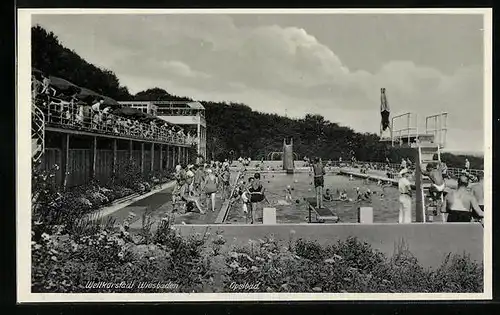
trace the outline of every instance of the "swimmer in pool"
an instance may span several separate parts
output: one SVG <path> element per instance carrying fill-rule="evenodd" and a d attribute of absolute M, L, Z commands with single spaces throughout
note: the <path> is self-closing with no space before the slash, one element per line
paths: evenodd
<path fill-rule="evenodd" d="M 357 187 L 357 195 L 356 202 L 365 201 L 369 201 L 371 198 L 371 191 L 372 190 L 368 189 L 363 193 Z"/>
<path fill-rule="evenodd" d="M 332 201 L 334 198 L 332 194 L 331 193 L 330 189 L 327 188 L 324 195 L 323 194 L 323 199 L 326 201 Z"/>
<path fill-rule="evenodd" d="M 344 189 L 340 194 L 339 199 L 342 201 L 347 201 L 348 199 L 347 193 Z"/>
<path fill-rule="evenodd" d="M 290 185 L 287 185 L 287 188 L 285 190 L 285 201 L 292 201 L 292 189 Z"/>

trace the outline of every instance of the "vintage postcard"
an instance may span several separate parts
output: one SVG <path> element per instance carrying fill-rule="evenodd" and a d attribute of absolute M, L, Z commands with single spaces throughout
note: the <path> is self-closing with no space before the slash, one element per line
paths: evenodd
<path fill-rule="evenodd" d="M 492 180 L 491 114 L 492 104 L 492 9 L 290 10 L 187 10 L 21 9 L 17 11 L 17 268 L 18 302 L 168 301 L 447 300 L 492 298 L 491 184 Z"/>

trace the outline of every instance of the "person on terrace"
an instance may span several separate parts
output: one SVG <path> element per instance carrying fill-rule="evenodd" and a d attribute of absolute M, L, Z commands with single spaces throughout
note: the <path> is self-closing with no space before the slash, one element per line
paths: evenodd
<path fill-rule="evenodd" d="M 104 100 L 102 98 L 100 99 L 95 103 L 91 107 L 93 111 L 98 112 L 96 111 L 100 111 L 102 104 L 103 106 Z"/>

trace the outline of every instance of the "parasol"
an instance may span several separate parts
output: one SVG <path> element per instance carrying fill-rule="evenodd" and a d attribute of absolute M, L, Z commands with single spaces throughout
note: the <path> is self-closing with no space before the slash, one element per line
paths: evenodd
<path fill-rule="evenodd" d="M 85 88 L 81 88 L 81 89 L 78 95 L 77 96 L 79 99 L 84 100 L 92 101 L 101 96 L 97 93 L 89 89 Z"/>
<path fill-rule="evenodd" d="M 115 100 L 107 96 L 100 96 L 103 98 L 104 102 L 103 104 L 106 106 L 109 106 L 114 108 L 117 107 L 121 107 L 121 104 Z"/>
<path fill-rule="evenodd" d="M 66 94 L 72 94 L 79 93 L 81 89 L 81 88 L 74 84 L 64 79 L 57 77 L 53 76 L 49 76 L 50 83 L 48 84 L 60 92 Z"/>
<path fill-rule="evenodd" d="M 112 113 L 115 115 L 127 117 L 133 117 L 140 118 L 145 117 L 146 114 L 139 110 L 134 108 L 128 107 L 122 107 L 112 111 Z"/>

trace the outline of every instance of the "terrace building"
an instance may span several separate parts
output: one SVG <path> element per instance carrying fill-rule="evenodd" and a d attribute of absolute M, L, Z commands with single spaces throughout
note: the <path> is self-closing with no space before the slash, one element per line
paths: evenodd
<path fill-rule="evenodd" d="M 201 103 L 190 101 L 121 101 L 119 105 L 127 106 L 157 117 L 170 123 L 181 126 L 192 126 L 196 127 L 196 142 L 198 154 L 206 158 L 207 145 L 206 144 L 206 128 L 205 109 Z"/>

